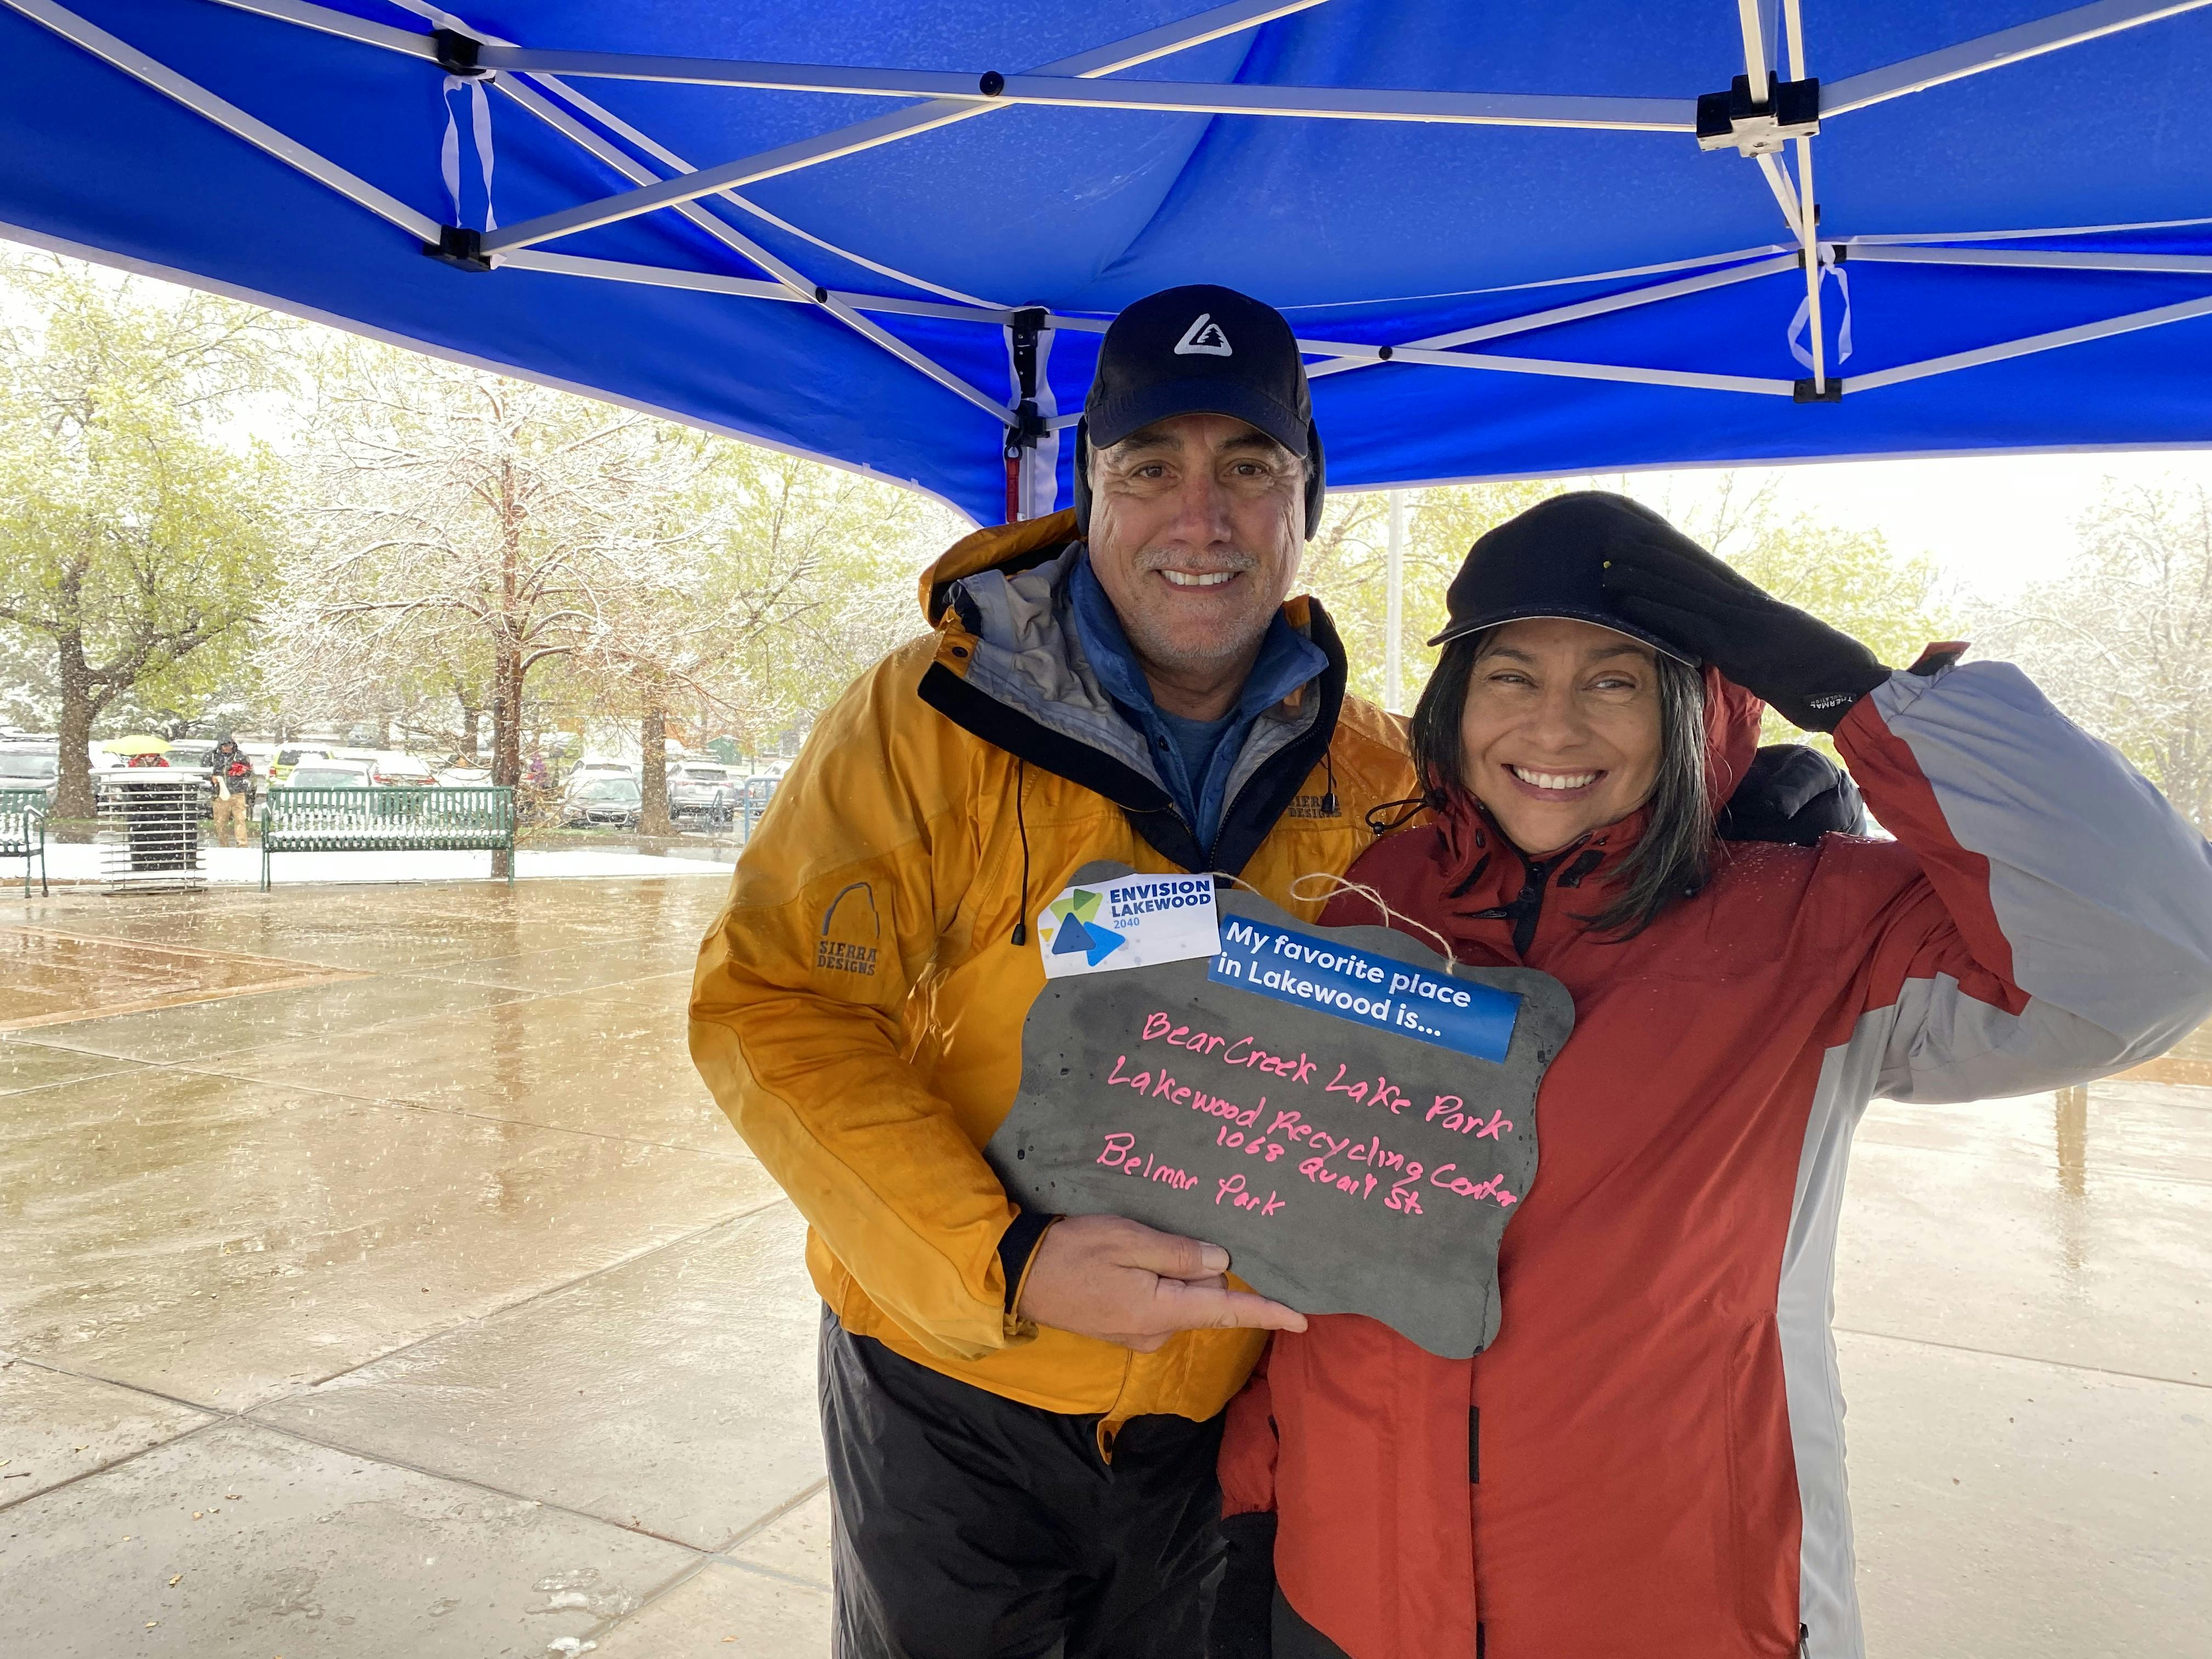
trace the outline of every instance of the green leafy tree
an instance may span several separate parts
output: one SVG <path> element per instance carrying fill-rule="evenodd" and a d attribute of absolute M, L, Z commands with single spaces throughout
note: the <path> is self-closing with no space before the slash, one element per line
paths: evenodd
<path fill-rule="evenodd" d="M 253 628 L 281 547 L 274 460 L 263 447 L 224 442 L 221 428 L 245 401 L 282 385 L 287 326 L 277 318 L 206 295 L 151 295 L 143 285 L 40 253 L 0 259 L 0 301 L 11 321 L 0 333 L 0 620 L 51 686 L 61 746 L 57 816 L 90 817 L 89 738 L 106 712 L 126 702 L 138 708 L 191 708 L 233 671 L 253 642 Z"/>
<path fill-rule="evenodd" d="M 1680 526 L 1770 592 L 1863 642 L 1881 661 L 1898 667 L 1911 664 L 1929 643 L 1947 638 L 1957 626 L 1936 563 L 1924 555 L 1899 555 L 1879 530 L 1826 523 L 1805 514 L 1784 514 L 1777 507 L 1774 481 L 1752 485 L 1741 474 L 1725 474 L 1709 499 L 1669 515 Z M 1825 734 L 1807 734 L 1770 710 L 1763 724 L 1761 741 L 1808 743 L 1834 757 L 1832 740 Z M 1668 513 L 1664 500 L 1653 503 Z"/>
<path fill-rule="evenodd" d="M 1409 711 L 1438 655 L 1425 643 L 1444 626 L 1446 591 L 1473 544 L 1486 531 L 1567 487 L 1547 480 L 1431 488 L 1406 491 L 1401 641 L 1402 700 Z M 1343 638 L 1349 661 L 1348 690 L 1380 706 L 1387 700 L 1389 492 L 1366 491 L 1333 495 L 1318 533 L 1307 546 L 1298 585 L 1322 599 Z"/>

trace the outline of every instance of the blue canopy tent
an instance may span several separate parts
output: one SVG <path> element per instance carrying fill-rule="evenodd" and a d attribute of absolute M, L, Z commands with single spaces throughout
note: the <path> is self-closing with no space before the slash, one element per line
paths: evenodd
<path fill-rule="evenodd" d="M 2052 15 L 2045 0 L 1578 0 L 1508 7 L 1450 0 L 867 0 L 735 7 L 684 0 L 476 0 L 464 16 L 414 0 L 0 0 L 0 234 L 164 276 L 915 484 L 987 523 L 1066 502 L 1076 411 L 1105 319 L 1135 295 L 1184 281 L 1226 282 L 1284 307 L 1308 344 L 1333 483 L 1366 485 L 1787 459 L 2202 444 L 2212 440 L 2212 152 L 2202 108 L 2212 68 L 2209 0 L 2109 0 Z"/>

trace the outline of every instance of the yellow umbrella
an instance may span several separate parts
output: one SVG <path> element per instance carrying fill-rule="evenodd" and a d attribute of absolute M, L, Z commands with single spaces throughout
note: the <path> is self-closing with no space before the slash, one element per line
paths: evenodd
<path fill-rule="evenodd" d="M 101 743 L 99 746 L 103 752 L 128 757 L 147 754 L 166 754 L 172 747 L 168 742 L 156 736 L 142 734 L 113 738 Z"/>

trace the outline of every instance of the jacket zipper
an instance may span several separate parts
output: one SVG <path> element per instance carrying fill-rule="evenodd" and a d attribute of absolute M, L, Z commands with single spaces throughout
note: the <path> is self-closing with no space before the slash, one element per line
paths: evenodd
<path fill-rule="evenodd" d="M 1559 888 L 1577 887 L 1602 861 L 1604 854 L 1599 848 L 1583 848 L 1586 836 L 1544 861 L 1523 859 L 1525 873 L 1522 889 L 1511 902 L 1472 913 L 1471 919 L 1510 921 L 1516 954 L 1525 960 L 1534 942 L 1547 887 L 1556 871 Z M 1470 884 L 1490 860 L 1486 853 L 1464 884 Z M 1569 855 L 1580 853 L 1569 862 Z"/>
<path fill-rule="evenodd" d="M 1554 865 L 1547 862 L 1524 860 L 1526 872 L 1522 889 L 1512 902 L 1472 913 L 1471 920 L 1505 920 L 1510 921 L 1515 953 L 1524 960 L 1536 933 L 1546 886 Z"/>

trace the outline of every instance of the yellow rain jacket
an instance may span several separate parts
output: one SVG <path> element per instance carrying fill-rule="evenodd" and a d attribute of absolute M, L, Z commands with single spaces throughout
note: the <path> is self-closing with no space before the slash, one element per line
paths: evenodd
<path fill-rule="evenodd" d="M 1115 711 L 1083 659 L 1062 596 L 1077 554 L 1072 512 L 969 535 L 924 575 L 921 599 L 934 632 L 897 649 L 854 683 L 818 724 L 738 862 L 730 902 L 702 944 L 690 1012 L 690 1050 L 704 1079 L 743 1137 L 811 1224 L 807 1259 L 815 1285 L 843 1325 L 928 1368 L 1054 1413 L 1103 1414 L 1109 1428 L 1139 1413 L 1211 1417 L 1237 1391 L 1261 1351 L 1264 1332 L 1185 1332 L 1151 1355 L 1016 1319 L 1007 1310 L 1036 1237 L 981 1152 L 1018 1091 L 1024 1017 L 1045 981 L 1033 919 L 1085 864 L 1110 859 L 1151 874 L 1208 867 L 1237 874 L 1293 914 L 1315 919 L 1322 904 L 1292 897 L 1290 884 L 1307 872 L 1340 874 L 1376 837 L 1369 811 L 1415 793 L 1401 721 L 1344 696 L 1344 653 L 1320 605 L 1297 598 L 1285 615 L 1330 659 L 1327 671 L 1260 718 L 1240 757 L 1210 862 L 1170 803 L 1139 736 Z"/>

